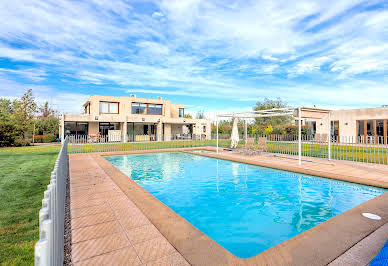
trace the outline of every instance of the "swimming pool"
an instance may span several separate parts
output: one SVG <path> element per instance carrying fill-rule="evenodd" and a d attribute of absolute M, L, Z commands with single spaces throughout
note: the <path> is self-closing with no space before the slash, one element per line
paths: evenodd
<path fill-rule="evenodd" d="M 236 256 L 242 258 L 249 258 L 329 219 L 385 192 L 385 189 L 284 171 L 186 153 L 151 153 L 147 154 L 111 156 L 104 157 L 134 181 L 219 244 Z"/>

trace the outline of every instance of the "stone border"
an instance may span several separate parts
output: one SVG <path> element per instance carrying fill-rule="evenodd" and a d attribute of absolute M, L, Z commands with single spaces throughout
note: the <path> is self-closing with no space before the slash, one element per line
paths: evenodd
<path fill-rule="evenodd" d="M 100 166 L 148 218 L 168 240 L 185 258 L 188 262 L 194 265 L 280 265 L 326 265 L 334 260 L 364 238 L 388 222 L 388 192 L 366 202 L 302 233 L 248 259 L 243 259 L 236 257 L 172 210 L 116 168 L 101 156 L 106 155 L 133 154 L 142 153 L 184 151 L 188 148 L 178 149 L 126 152 L 102 153 L 92 155 Z M 379 221 L 367 219 L 361 215 L 363 211 L 377 214 L 383 218 Z M 253 164 L 250 160 L 241 160 L 236 161 Z M 230 159 L 216 155 L 221 159 Z M 194 149 L 207 149 L 203 147 Z"/>

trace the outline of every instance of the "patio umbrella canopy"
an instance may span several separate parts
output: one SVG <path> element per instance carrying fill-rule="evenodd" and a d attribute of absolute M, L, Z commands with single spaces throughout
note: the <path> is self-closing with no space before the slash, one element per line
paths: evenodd
<path fill-rule="evenodd" d="M 238 118 L 234 118 L 232 131 L 231 138 L 231 148 L 236 148 L 238 144 L 239 140 L 238 125 L 237 127 L 238 123 Z"/>

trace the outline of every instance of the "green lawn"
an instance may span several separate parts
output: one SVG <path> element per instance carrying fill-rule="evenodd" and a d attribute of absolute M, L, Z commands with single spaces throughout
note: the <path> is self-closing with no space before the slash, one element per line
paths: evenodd
<path fill-rule="evenodd" d="M 388 164 L 388 149 L 384 146 L 359 146 L 355 144 L 337 144 L 333 143 L 331 146 L 331 158 L 334 159 L 355 161 L 362 162 L 382 164 Z M 278 153 L 294 155 L 298 155 L 298 143 L 285 143 L 267 142 L 267 151 L 273 153 Z M 328 144 L 302 144 L 302 155 L 306 156 L 324 158 L 328 158 Z"/>
<path fill-rule="evenodd" d="M 105 143 L 83 144 L 77 144 L 69 145 L 68 152 L 71 153 L 77 153 L 100 152 L 127 151 L 144 150 L 175 148 L 201 147 L 208 146 L 216 146 L 216 140 L 188 140 L 184 141 L 177 141 L 155 142 L 143 142 L 121 143 Z M 228 140 L 219 140 L 219 147 L 229 147 L 231 141 L 227 139 Z"/>
<path fill-rule="evenodd" d="M 38 215 L 44 191 L 49 183 L 50 175 L 57 157 L 60 147 L 58 146 L 48 146 L 44 147 L 0 148 L 0 265 L 33 265 L 34 259 L 34 246 L 39 237 L 39 230 Z"/>

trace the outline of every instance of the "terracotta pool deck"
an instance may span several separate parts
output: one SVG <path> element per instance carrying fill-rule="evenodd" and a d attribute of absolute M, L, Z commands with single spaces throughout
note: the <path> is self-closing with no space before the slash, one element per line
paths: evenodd
<path fill-rule="evenodd" d="M 75 265 L 218 265 L 325 265 L 367 265 L 378 252 L 388 237 L 388 193 L 360 205 L 249 259 L 240 259 L 228 252 L 131 180 L 105 160 L 101 155 L 116 154 L 145 153 L 141 152 L 128 152 L 77 154 L 70 155 L 70 177 L 72 241 L 72 260 Z M 309 158 L 299 167 L 294 157 L 268 157 L 268 154 L 250 156 L 223 151 L 218 154 L 211 152 L 202 155 L 321 176 L 388 188 L 388 166 L 380 166 L 358 163 L 338 162 Z M 361 216 L 362 212 L 376 213 L 382 217 L 381 221 L 370 220 Z"/>

